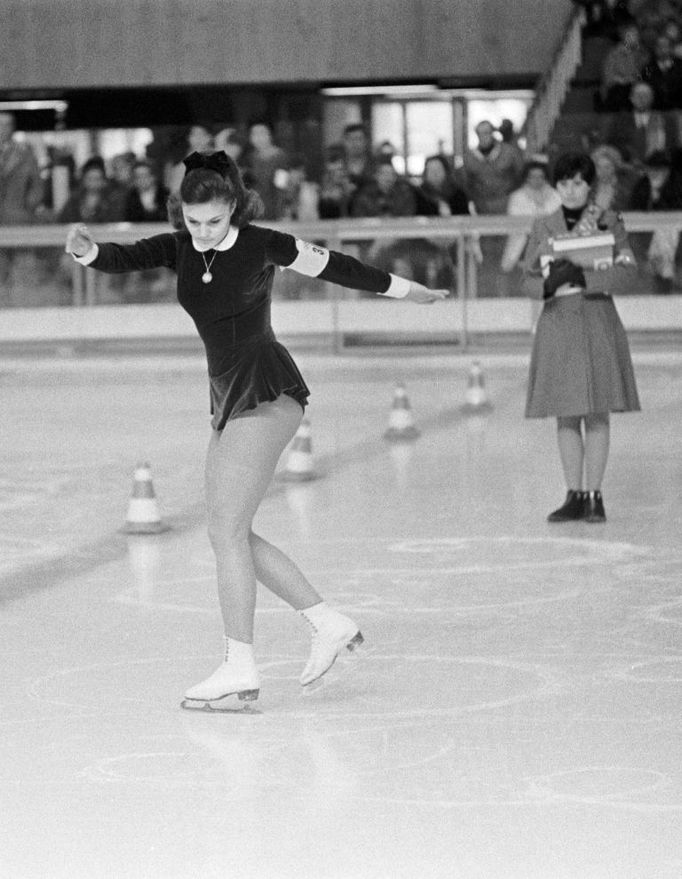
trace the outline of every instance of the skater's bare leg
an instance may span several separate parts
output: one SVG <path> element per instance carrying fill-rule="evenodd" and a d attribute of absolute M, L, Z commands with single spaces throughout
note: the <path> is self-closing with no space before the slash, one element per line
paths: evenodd
<path fill-rule="evenodd" d="M 344 648 L 352 649 L 363 641 L 357 625 L 347 617 L 328 607 L 296 566 L 284 553 L 253 533 L 252 524 L 255 514 L 273 476 L 280 456 L 295 434 L 302 417 L 300 405 L 283 395 L 275 402 L 262 405 L 229 422 L 221 434 L 214 433 L 209 444 L 206 467 L 206 484 L 210 540 L 216 556 L 219 598 L 226 637 L 226 661 L 212 676 L 187 692 L 186 699 L 192 704 L 218 699 L 231 692 L 240 692 L 242 698 L 255 698 L 259 688 L 252 648 L 257 579 L 301 613 L 314 630 L 311 654 L 301 679 L 304 684 L 311 683 L 327 671 Z"/>
<path fill-rule="evenodd" d="M 259 505 L 271 481 L 281 454 L 296 432 L 302 417 L 301 407 L 291 397 L 283 396 L 274 402 L 262 404 L 255 409 L 229 421 L 222 432 L 213 434 L 210 441 L 206 465 L 206 486 L 209 537 L 216 557 L 219 600 L 226 634 L 241 642 L 252 643 L 256 592 L 256 573 L 252 548 L 252 522 Z M 287 590 L 294 599 L 301 580 L 294 580 Z M 298 599 L 304 603 L 310 596 Z M 272 560 L 269 569 L 272 573 Z"/>
<path fill-rule="evenodd" d="M 259 536 L 252 532 L 249 539 L 257 579 L 272 592 L 289 604 L 296 610 L 302 610 L 320 602 L 322 598 L 311 585 L 297 566 L 285 553 Z"/>

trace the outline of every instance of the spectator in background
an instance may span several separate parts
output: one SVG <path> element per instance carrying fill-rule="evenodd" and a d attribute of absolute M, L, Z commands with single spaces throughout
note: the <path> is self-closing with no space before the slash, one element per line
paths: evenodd
<path fill-rule="evenodd" d="M 628 110 L 630 106 L 630 95 L 633 84 L 640 80 L 640 71 L 646 60 L 646 53 L 640 43 L 639 30 L 634 22 L 620 28 L 620 40 L 607 54 L 603 62 L 600 93 L 602 109 L 607 112 L 618 112 Z"/>
<path fill-rule="evenodd" d="M 369 140 L 365 127 L 359 123 L 352 123 L 345 127 L 343 133 L 343 142 L 347 173 L 348 178 L 356 190 L 361 188 L 373 180 L 374 168 L 374 161 L 371 155 Z"/>
<path fill-rule="evenodd" d="M 510 194 L 507 211 L 510 216 L 536 217 L 548 215 L 558 210 L 561 205 L 561 200 L 557 191 L 548 181 L 548 162 L 545 158 L 533 157 L 524 166 L 523 185 Z M 500 265 L 503 275 L 509 276 L 517 266 L 523 255 L 528 238 L 528 233 L 520 232 L 508 236 Z"/>
<path fill-rule="evenodd" d="M 118 197 L 112 198 L 110 183 L 105 172 L 105 161 L 99 156 L 93 156 L 83 164 L 77 186 L 58 214 L 57 221 L 64 224 L 74 224 L 85 222 L 92 224 L 125 221 L 125 206 Z M 126 278 L 121 275 L 96 279 L 96 300 L 98 304 L 109 304 L 122 302 L 125 294 Z M 72 268 L 68 255 L 62 254 L 61 268 L 64 280 L 71 273 Z"/>
<path fill-rule="evenodd" d="M 417 201 L 414 189 L 408 181 L 398 175 L 391 161 L 386 159 L 376 165 L 372 180 L 360 188 L 353 197 L 351 208 L 351 215 L 357 217 L 390 217 L 415 216 L 417 207 Z"/>
<path fill-rule="evenodd" d="M 463 169 L 465 188 L 472 200 L 478 214 L 502 214 L 506 213 L 509 194 L 520 185 L 523 171 L 523 157 L 519 149 L 496 139 L 494 126 L 485 119 L 476 126 L 478 142 L 477 148 L 465 151 Z"/>
<path fill-rule="evenodd" d="M 654 95 L 653 89 L 648 83 L 639 82 L 632 85 L 630 92 L 630 109 L 614 116 L 605 134 L 605 142 L 618 149 L 624 160 L 637 168 L 642 165 L 646 156 L 653 152 L 673 150 L 678 144 L 678 136 L 675 114 L 664 113 L 653 109 Z"/>
<path fill-rule="evenodd" d="M 677 58 L 682 58 L 682 29 L 678 21 L 674 19 L 669 19 L 666 23 L 663 33 L 668 37 L 671 43 L 673 56 Z"/>
<path fill-rule="evenodd" d="M 583 28 L 583 37 L 604 37 L 616 41 L 618 37 L 618 28 L 632 20 L 628 0 L 572 0 L 576 5 L 582 7 L 585 11 L 585 24 Z"/>
<path fill-rule="evenodd" d="M 670 158 L 663 152 L 657 151 L 648 156 L 645 161 L 645 173 L 636 184 L 632 192 L 629 209 L 637 211 L 678 211 L 682 209 L 682 189 L 679 170 L 673 168 Z M 647 264 L 653 276 L 655 293 L 667 294 L 674 291 L 676 277 L 676 258 L 679 241 L 679 229 L 672 226 L 656 229 L 651 237 L 646 254 Z M 675 157 L 680 165 L 679 150 Z M 640 243 L 640 237 L 649 237 L 637 235 L 637 242 Z"/>
<path fill-rule="evenodd" d="M 241 164 L 241 159 L 244 152 L 244 146 L 235 129 L 229 127 L 221 130 L 215 135 L 214 142 L 214 149 L 218 151 L 222 150 L 233 159 L 239 167 Z"/>
<path fill-rule="evenodd" d="M 632 174 L 623 164 L 621 153 L 615 147 L 607 145 L 601 145 L 592 151 L 591 156 L 596 172 L 591 194 L 593 202 L 603 211 L 614 211 L 619 212 L 627 209 L 629 203 L 634 181 Z"/>
<path fill-rule="evenodd" d="M 76 223 L 80 222 L 97 223 L 104 223 L 124 221 L 124 214 L 117 200 L 111 200 L 109 182 L 106 177 L 104 160 L 97 155 L 87 160 L 82 167 L 78 186 L 62 208 L 58 215 L 58 223 Z"/>
<path fill-rule="evenodd" d="M 382 218 L 415 216 L 417 207 L 417 201 L 414 187 L 405 179 L 399 176 L 390 160 L 386 159 L 376 165 L 372 180 L 358 189 L 354 195 L 350 206 L 351 216 L 356 217 L 371 217 Z M 413 242 L 406 240 L 398 240 L 379 238 L 363 255 L 369 262 L 396 274 L 401 273 L 413 281 L 414 276 L 410 253 Z"/>
<path fill-rule="evenodd" d="M 469 202 L 466 192 L 457 185 L 453 169 L 450 163 L 445 156 L 438 154 L 429 157 L 425 160 L 421 183 L 416 190 L 417 203 L 416 210 L 417 215 L 446 217 L 454 215 L 469 214 Z"/>
<path fill-rule="evenodd" d="M 0 113 L 0 225 L 22 225 L 34 222 L 43 198 L 43 185 L 37 160 L 30 145 L 15 141 L 15 117 L 8 113 Z M 27 304 L 25 296 L 26 289 L 35 286 L 39 271 L 38 255 L 29 249 L 13 249 L 0 252 L 0 306 Z"/>
<path fill-rule="evenodd" d="M 462 170 L 464 187 L 473 204 L 473 212 L 479 214 L 506 214 L 510 194 L 521 185 L 524 162 L 522 152 L 516 147 L 496 139 L 494 126 L 485 119 L 476 126 L 478 147 L 465 151 Z M 505 295 L 506 291 L 498 269 L 505 244 L 505 238 L 498 236 L 482 236 L 480 243 L 476 240 L 474 254 L 481 267 L 479 274 L 479 289 L 492 295 Z"/>
<path fill-rule="evenodd" d="M 355 188 L 351 182 L 347 170 L 343 145 L 334 145 L 328 150 L 320 187 L 318 209 L 320 219 L 338 219 L 348 217 L 350 213 L 350 205 Z"/>
<path fill-rule="evenodd" d="M 388 140 L 383 140 L 376 148 L 374 154 L 374 162 L 380 162 L 387 159 L 393 163 L 396 155 L 396 150 L 392 143 Z"/>
<path fill-rule="evenodd" d="M 168 191 L 159 181 L 153 170 L 151 163 L 143 160 L 138 160 L 134 165 L 133 169 L 132 186 L 128 192 L 125 205 L 124 219 L 129 222 L 139 223 L 144 222 L 163 222 L 167 220 L 167 200 L 169 195 Z"/>
<path fill-rule="evenodd" d="M 518 139 L 512 120 L 508 118 L 503 118 L 497 130 L 503 142 L 508 144 L 518 149 L 519 149 Z"/>
<path fill-rule="evenodd" d="M 249 128 L 248 143 L 242 159 L 242 166 L 244 170 L 244 178 L 247 185 L 259 194 L 264 205 L 264 220 L 280 220 L 285 214 L 287 202 L 287 192 L 289 177 L 289 162 L 285 151 L 275 144 L 269 125 L 263 122 L 255 122 Z"/>
<path fill-rule="evenodd" d="M 170 193 L 160 182 L 152 164 L 145 160 L 137 160 L 133 167 L 132 185 L 127 196 L 124 212 L 125 220 L 132 223 L 168 222 L 167 201 Z M 129 277 L 123 275 L 110 277 L 108 281 L 109 290 L 118 291 L 120 298 L 127 302 L 144 302 L 168 300 L 173 288 L 171 277 L 172 273 L 167 269 L 155 268 L 141 271 Z M 105 279 L 99 278 L 100 283 Z"/>
<path fill-rule="evenodd" d="M 673 48 L 669 37 L 660 33 L 656 39 L 652 56 L 648 62 L 644 65 L 641 71 L 641 79 L 650 84 L 654 93 L 654 108 L 665 111 L 672 110 L 682 107 L 682 60 L 673 55 Z"/>
<path fill-rule="evenodd" d="M 289 162 L 289 173 L 286 194 L 286 201 L 285 216 L 289 219 L 304 222 L 311 222 L 319 219 L 318 209 L 319 195 L 319 188 L 317 184 L 307 179 L 307 174 L 305 160 L 302 155 L 293 155 Z"/>
<path fill-rule="evenodd" d="M 19 225 L 31 223 L 43 197 L 43 186 L 39 167 L 32 149 L 28 144 L 18 142 L 14 139 L 15 119 L 13 115 L 8 113 L 0 113 L 0 225 Z"/>
<path fill-rule="evenodd" d="M 426 158 L 420 184 L 415 191 L 417 199 L 417 214 L 423 216 L 433 216 L 446 217 L 469 214 L 470 210 L 468 197 L 464 190 L 457 184 L 452 164 L 443 154 L 436 154 Z M 411 248 L 411 260 L 415 267 L 414 276 L 428 278 L 445 286 L 451 286 L 455 281 L 453 269 L 458 257 L 456 242 L 447 243 L 440 239 L 437 243 L 426 240 L 414 241 Z"/>
<path fill-rule="evenodd" d="M 108 194 L 113 210 L 121 215 L 125 214 L 127 198 L 133 186 L 133 170 L 136 159 L 134 152 L 125 152 L 114 156 L 110 162 L 110 172 L 108 180 L 109 189 Z"/>
<path fill-rule="evenodd" d="M 178 191 L 185 172 L 185 167 L 182 160 L 191 153 L 196 152 L 203 153 L 213 150 L 214 133 L 208 124 L 195 124 L 188 128 L 184 135 L 182 147 L 179 157 L 175 157 L 166 166 L 164 172 L 164 184 L 170 193 L 174 193 Z"/>

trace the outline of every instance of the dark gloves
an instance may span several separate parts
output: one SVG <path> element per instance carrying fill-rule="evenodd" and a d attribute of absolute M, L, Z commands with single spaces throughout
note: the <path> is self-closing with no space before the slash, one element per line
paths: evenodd
<path fill-rule="evenodd" d="M 575 264 L 563 258 L 554 261 L 551 263 L 548 277 L 545 280 L 543 286 L 543 298 L 547 299 L 552 297 L 557 289 L 564 284 L 571 284 L 582 287 L 586 287 L 586 282 L 583 270 Z"/>

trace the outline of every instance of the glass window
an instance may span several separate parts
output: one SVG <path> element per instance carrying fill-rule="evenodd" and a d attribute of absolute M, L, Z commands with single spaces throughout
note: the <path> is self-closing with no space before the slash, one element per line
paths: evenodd
<path fill-rule="evenodd" d="M 513 97 L 501 97 L 492 99 L 469 99 L 467 103 L 467 144 L 471 150 L 479 144 L 475 132 L 475 128 L 480 122 L 485 120 L 491 122 L 493 126 L 498 127 L 504 119 L 509 119 L 513 124 L 515 132 L 519 132 L 525 122 L 528 110 L 531 103 L 531 98 Z"/>
<path fill-rule="evenodd" d="M 407 160 L 407 174 L 414 176 L 422 176 L 425 158 L 436 153 L 453 155 L 453 111 L 451 101 L 417 101 L 406 104 L 408 149 Z"/>
<path fill-rule="evenodd" d="M 416 100 L 412 101 L 380 101 L 373 104 L 372 113 L 373 147 L 375 148 L 384 141 L 390 141 L 396 152 L 394 163 L 399 173 L 406 173 L 411 176 L 420 176 L 423 170 L 424 161 L 427 156 L 440 152 L 451 155 L 453 151 L 453 113 L 451 100 Z"/>

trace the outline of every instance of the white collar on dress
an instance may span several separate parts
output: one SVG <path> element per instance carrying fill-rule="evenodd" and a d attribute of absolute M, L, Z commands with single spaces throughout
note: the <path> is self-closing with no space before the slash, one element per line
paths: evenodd
<path fill-rule="evenodd" d="M 209 249 L 220 251 L 226 251 L 233 247 L 238 237 L 239 231 L 239 227 L 230 226 L 226 235 L 215 247 Z M 192 238 L 192 244 L 195 250 L 202 252 L 195 244 Z"/>

